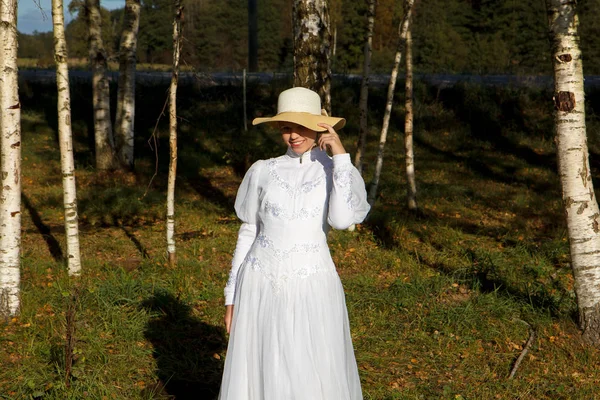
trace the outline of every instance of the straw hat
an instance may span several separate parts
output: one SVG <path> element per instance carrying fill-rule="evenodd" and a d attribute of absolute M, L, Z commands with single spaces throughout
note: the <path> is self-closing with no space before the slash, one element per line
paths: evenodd
<path fill-rule="evenodd" d="M 321 101 L 319 96 L 315 91 L 300 87 L 295 87 L 281 92 L 278 98 L 277 114 L 273 117 L 255 118 L 252 123 L 254 125 L 270 122 L 292 122 L 303 126 L 314 131 L 321 132 L 327 131 L 317 123 L 325 123 L 333 126 L 335 130 L 343 128 L 346 122 L 344 118 L 334 117 L 329 117 L 325 111 L 321 109 Z"/>

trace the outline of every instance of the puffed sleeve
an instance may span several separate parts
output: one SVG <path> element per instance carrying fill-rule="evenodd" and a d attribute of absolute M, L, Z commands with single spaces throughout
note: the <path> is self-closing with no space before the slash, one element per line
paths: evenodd
<path fill-rule="evenodd" d="M 335 229 L 346 229 L 352 225 L 362 222 L 365 218 L 370 210 L 370 206 L 367 200 L 367 195 L 365 185 L 361 175 L 351 162 L 349 153 L 333 155 L 333 182 L 329 200 L 328 224 Z"/>
<path fill-rule="evenodd" d="M 257 218 L 260 202 L 260 172 L 262 168 L 262 162 L 258 161 L 252 165 L 246 174 L 238 190 L 235 203 L 235 210 L 238 217 L 242 222 L 239 232 L 228 280 L 224 290 L 225 300 L 225 305 L 229 305 L 234 304 L 234 298 L 237 279 L 238 271 L 255 239 L 257 231 Z"/>

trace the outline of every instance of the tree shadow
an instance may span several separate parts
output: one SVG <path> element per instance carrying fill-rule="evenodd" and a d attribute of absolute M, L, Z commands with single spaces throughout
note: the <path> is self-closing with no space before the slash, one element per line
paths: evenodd
<path fill-rule="evenodd" d="M 144 301 L 142 306 L 154 315 L 146 327 L 144 334 L 147 339 L 153 344 L 154 350 L 153 354 L 157 364 L 157 375 L 160 381 L 160 388 L 164 394 L 175 400 L 197 399 L 214 399 L 218 396 L 223 368 L 223 360 L 221 355 L 227 344 L 224 328 L 205 323 L 192 314 L 192 308 L 169 292 L 158 292 L 152 297 Z"/>
<path fill-rule="evenodd" d="M 28 197 L 22 192 L 22 198 L 23 204 L 28 211 L 31 217 L 33 223 L 36 227 L 38 231 L 43 238 L 46 243 L 51 254 L 55 261 L 63 261 L 63 255 L 61 247 L 59 243 L 56 238 L 52 235 L 51 230 L 43 221 L 40 215 L 37 210 L 32 204 Z"/>
<path fill-rule="evenodd" d="M 150 257 L 146 247 L 143 245 L 130 229 L 130 228 L 115 221 L 115 226 L 117 226 L 121 228 L 121 229 L 125 234 L 131 241 L 135 246 L 138 251 L 143 258 L 146 259 Z"/>
<path fill-rule="evenodd" d="M 551 168 L 555 169 L 555 155 L 539 154 L 528 146 L 517 143 L 504 133 L 508 129 L 528 135 L 536 135 L 551 136 L 553 131 L 551 107 L 541 109 L 537 117 L 528 114 L 527 109 L 529 102 L 519 102 L 519 91 L 507 89 L 488 88 L 464 84 L 459 84 L 451 88 L 441 90 L 439 94 L 439 100 L 446 109 L 453 111 L 455 116 L 470 128 L 470 136 L 477 139 L 490 143 L 495 150 L 514 155 L 532 165 Z M 540 102 L 547 98 L 549 104 L 552 95 L 542 93 L 539 97 Z"/>

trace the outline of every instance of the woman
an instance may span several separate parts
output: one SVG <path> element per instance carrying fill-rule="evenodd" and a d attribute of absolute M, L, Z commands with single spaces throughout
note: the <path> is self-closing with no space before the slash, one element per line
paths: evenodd
<path fill-rule="evenodd" d="M 344 119 L 322 115 L 320 98 L 316 92 L 302 88 L 292 88 L 281 93 L 278 99 L 278 113 L 275 117 L 254 119 L 253 124 L 276 123 L 288 148 L 286 155 L 271 159 L 257 161 L 247 172 L 237 194 L 235 210 L 242 222 L 234 255 L 229 280 L 225 289 L 225 324 L 230 336 L 219 400 L 362 400 L 360 382 L 352 345 L 343 289 L 328 249 L 326 236 L 330 228 L 345 229 L 364 220 L 369 210 L 364 182 L 352 164 L 336 132 L 346 124 Z"/>

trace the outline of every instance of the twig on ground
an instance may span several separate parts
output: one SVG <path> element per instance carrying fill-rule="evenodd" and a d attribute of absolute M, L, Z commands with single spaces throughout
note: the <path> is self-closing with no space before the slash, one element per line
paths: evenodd
<path fill-rule="evenodd" d="M 512 379 L 516 373 L 522 361 L 532 345 L 535 339 L 535 332 L 531 325 L 525 321 L 521 320 L 517 320 L 524 323 L 529 327 L 529 334 L 530 332 L 529 338 L 520 354 L 515 363 L 509 375 L 508 379 Z"/>

